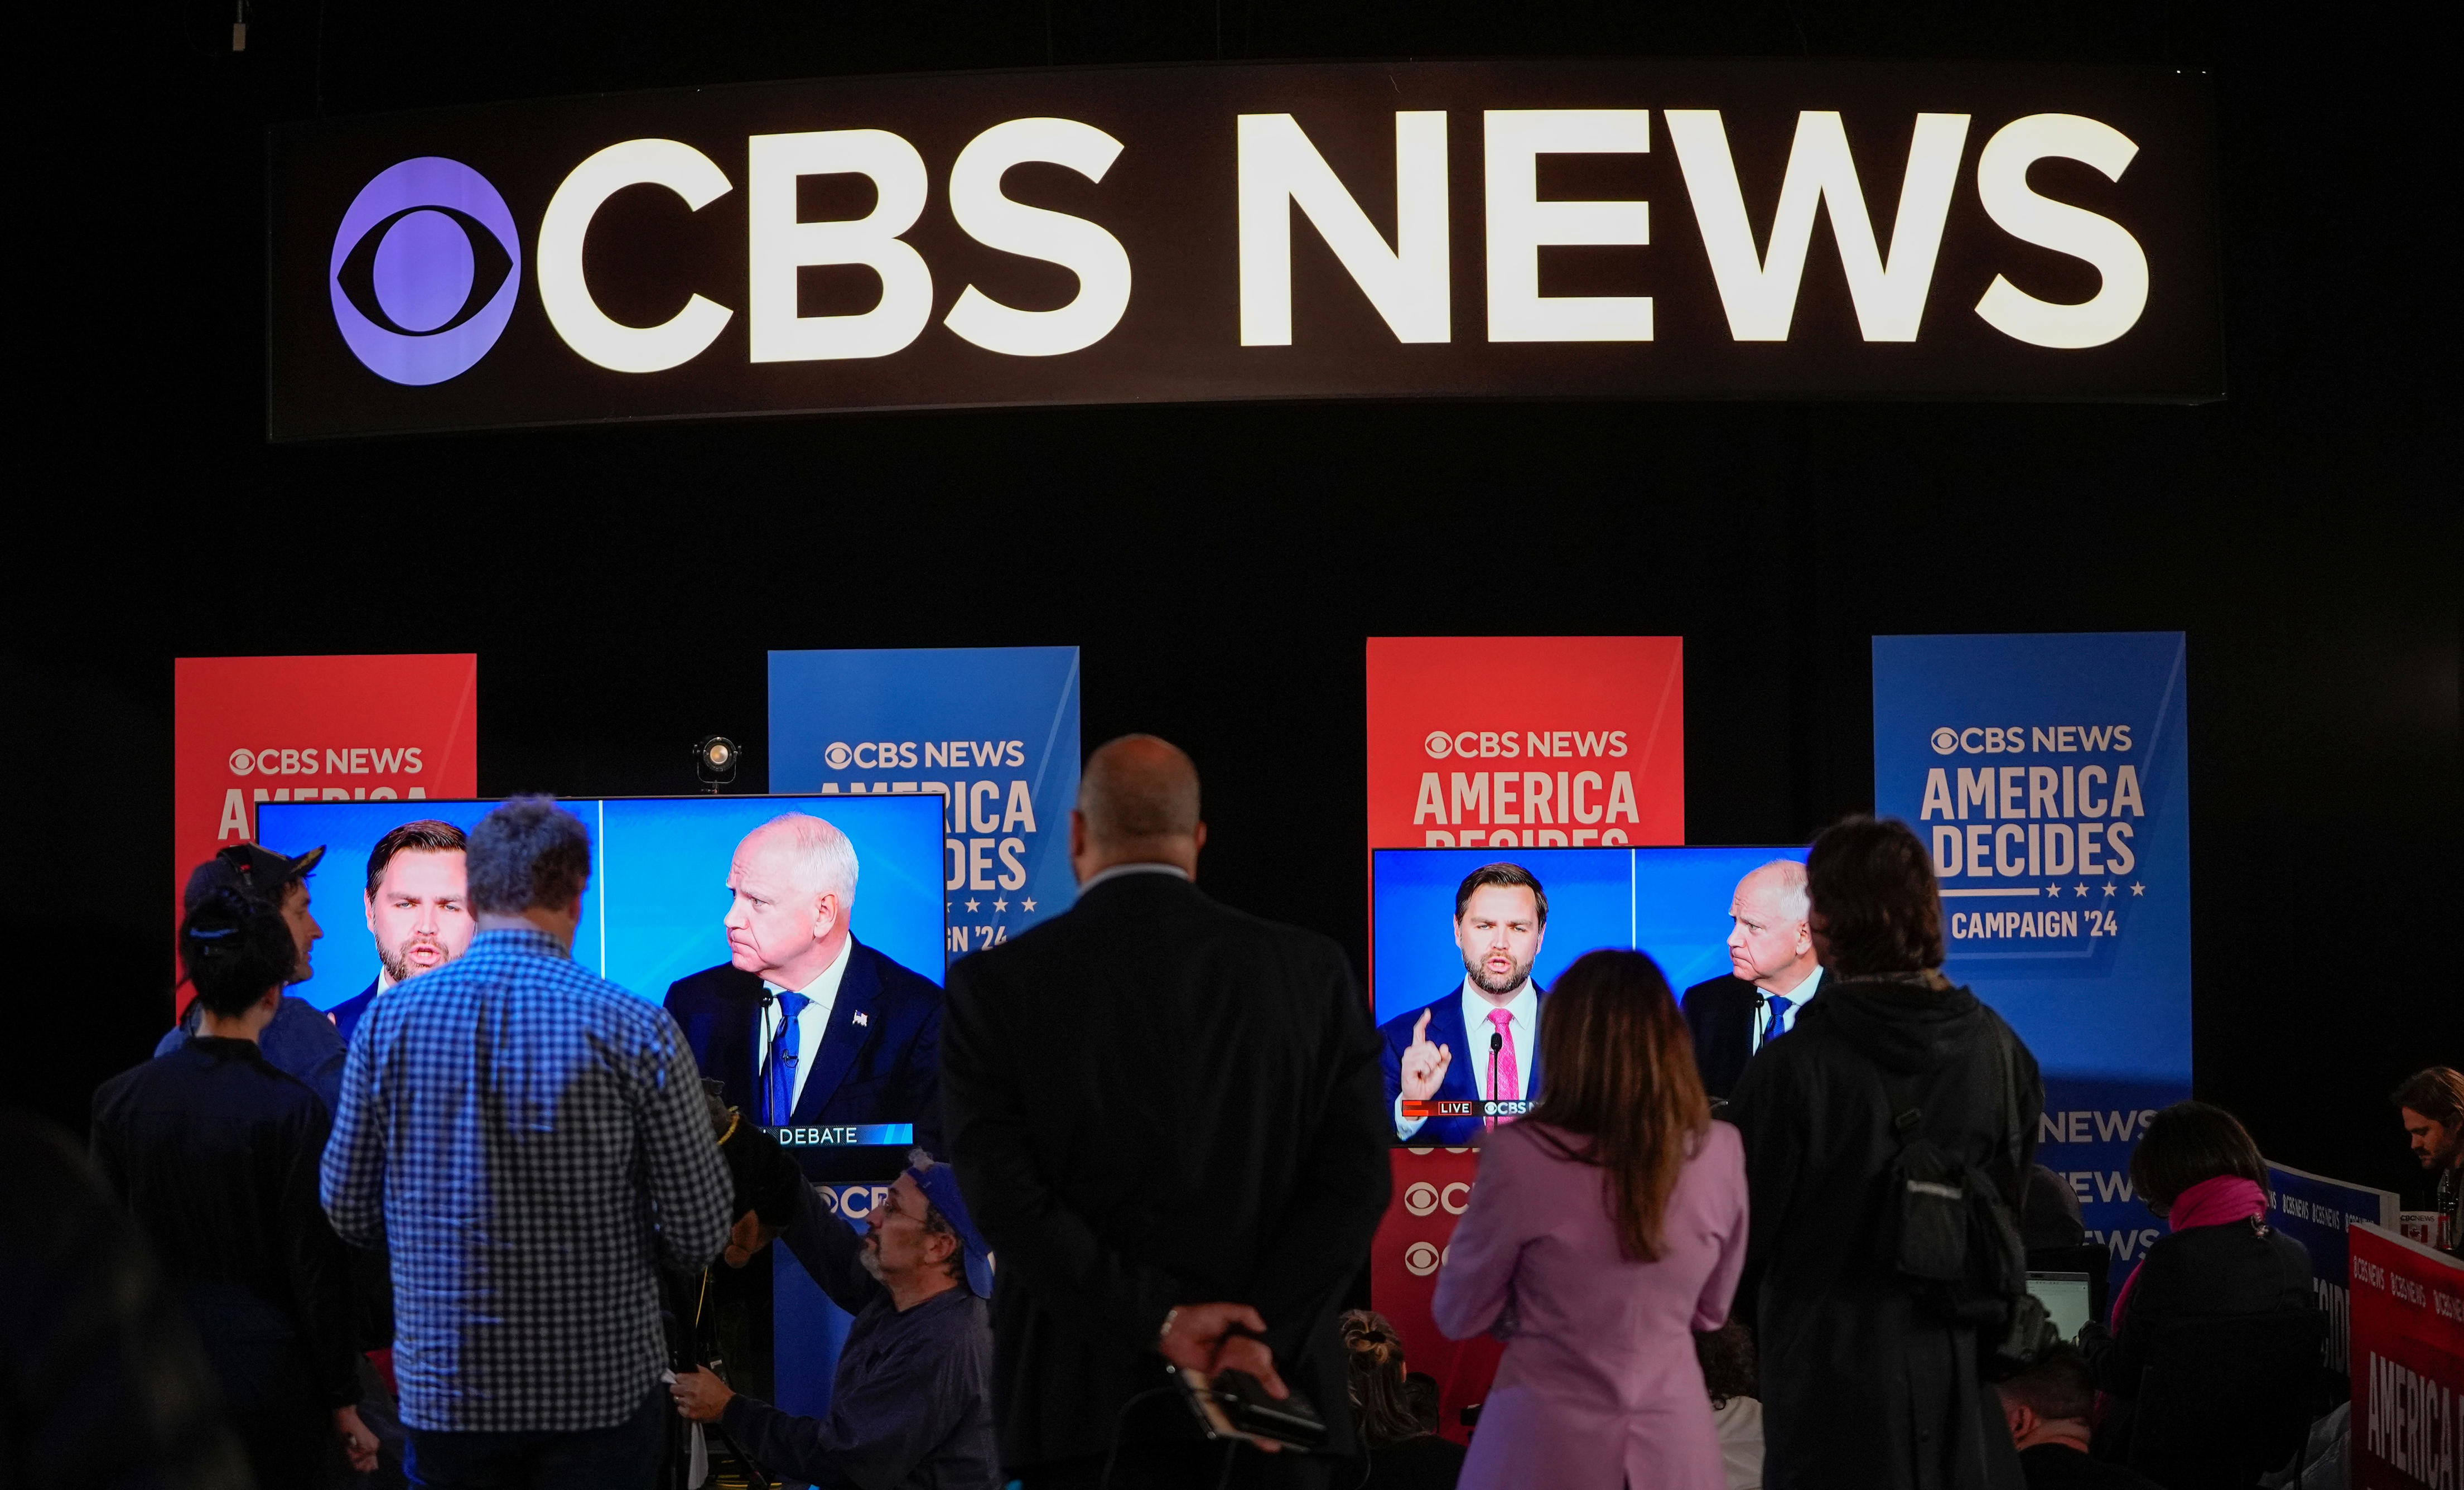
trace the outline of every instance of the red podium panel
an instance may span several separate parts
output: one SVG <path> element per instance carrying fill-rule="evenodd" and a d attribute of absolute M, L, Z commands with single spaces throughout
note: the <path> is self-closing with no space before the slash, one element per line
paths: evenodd
<path fill-rule="evenodd" d="M 2464 1483 L 2464 1262 L 2369 1223 L 2355 1223 L 2348 1232 L 2350 1279 L 2351 1481 L 2356 1490 L 2447 1490 Z"/>
<path fill-rule="evenodd" d="M 175 661 L 174 918 L 179 918 L 179 894 L 193 867 L 225 845 L 254 841 L 257 805 L 267 801 L 451 799 L 476 797 L 476 654 L 186 658 Z M 337 891 L 358 900 L 360 866 L 336 865 L 319 876 L 329 906 Z M 314 844 L 272 844 L 294 855 Z"/>

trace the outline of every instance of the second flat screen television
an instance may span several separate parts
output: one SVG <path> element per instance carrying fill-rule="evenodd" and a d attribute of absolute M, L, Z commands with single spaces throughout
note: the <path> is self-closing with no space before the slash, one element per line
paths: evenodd
<path fill-rule="evenodd" d="M 1511 864 L 1524 869 L 1545 893 L 1548 912 L 1528 969 L 1532 1012 L 1557 976 L 1582 953 L 1600 948 L 1639 950 L 1655 959 L 1677 997 L 1696 983 L 1728 974 L 1729 908 L 1738 880 L 1761 865 L 1782 858 L 1802 862 L 1804 848 L 1652 847 L 1380 849 L 1372 854 L 1372 990 L 1384 1055 L 1387 1112 L 1396 1144 L 1412 1147 L 1464 1147 L 1500 1115 L 1509 1120 L 1537 1094 L 1536 1028 L 1520 1030 L 1513 1041 L 1488 1023 L 1500 1008 L 1469 985 L 1484 973 L 1488 946 L 1477 935 L 1469 951 L 1458 931 L 1456 897 L 1466 877 L 1485 865 Z M 1401 1088 L 1400 1059 L 1418 1038 L 1442 1042 L 1450 1058 L 1440 1088 L 1425 1099 L 1407 1099 Z"/>

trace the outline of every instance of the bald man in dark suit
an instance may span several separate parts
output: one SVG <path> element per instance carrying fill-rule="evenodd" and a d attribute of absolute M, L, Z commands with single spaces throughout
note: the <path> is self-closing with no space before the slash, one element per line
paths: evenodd
<path fill-rule="evenodd" d="M 1032 1490 L 1096 1487 L 1116 1441 L 1111 1487 L 1232 1485 L 1324 1487 L 1331 1456 L 1355 1450 L 1336 1313 L 1362 1265 L 1391 1186 L 1378 1043 L 1346 957 L 1331 939 L 1221 906 L 1193 883 L 1204 836 L 1195 767 L 1179 750 L 1153 736 L 1127 736 L 1090 757 L 1071 820 L 1072 864 L 1082 887 L 1074 909 L 951 969 L 942 1042 L 942 1095 L 953 1159 L 969 1206 L 997 1256 L 995 1388 L 1003 1467 Z M 1325 1456 L 1205 1442 L 1182 1403 L 1136 1400 L 1167 1382 L 1165 1368 L 1236 1368 L 1309 1400 L 1329 1427 Z"/>

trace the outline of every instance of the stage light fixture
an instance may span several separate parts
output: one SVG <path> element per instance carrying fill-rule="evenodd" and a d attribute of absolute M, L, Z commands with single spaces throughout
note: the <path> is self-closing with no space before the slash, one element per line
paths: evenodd
<path fill-rule="evenodd" d="M 693 749 L 697 774 L 705 788 L 714 793 L 734 781 L 742 753 L 734 741 L 722 735 L 714 734 L 699 741 Z"/>

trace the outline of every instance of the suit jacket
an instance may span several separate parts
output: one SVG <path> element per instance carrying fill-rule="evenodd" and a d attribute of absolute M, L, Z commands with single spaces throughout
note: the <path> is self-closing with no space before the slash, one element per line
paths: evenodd
<path fill-rule="evenodd" d="M 1696 1064 L 1707 1096 L 1727 1100 L 1754 1053 L 1753 1034 L 1760 996 L 1754 985 L 1728 974 L 1689 987 L 1683 996 L 1682 1012 L 1690 1032 Z"/>
<path fill-rule="evenodd" d="M 972 1216 L 995 1251 L 995 1403 L 1005 1467 L 1103 1456 L 1112 1441 L 1197 1441 L 1187 1408 L 1163 1397 L 1121 1415 L 1132 1397 L 1166 1383 L 1155 1344 L 1168 1311 L 1178 1303 L 1241 1302 L 1259 1309 L 1282 1376 L 1328 1419 L 1332 1453 L 1353 1448 L 1343 1348 L 1333 1320 L 1361 1266 L 1389 1195 L 1391 1137 L 1381 1111 L 1375 1040 L 1348 961 L 1331 939 L 1228 909 L 1175 875 L 1136 872 L 1094 887 L 1070 910 L 952 968 L 942 1075 L 953 1158 Z"/>
<path fill-rule="evenodd" d="M 1400 1092 L 1400 1064 L 1403 1054 L 1413 1042 L 1413 1030 L 1422 1011 L 1431 1014 L 1426 1039 L 1447 1048 L 1453 1055 L 1432 1101 L 1480 1101 L 1475 1062 L 1484 1069 L 1488 1055 L 1485 1036 L 1475 1043 L 1463 1023 L 1461 982 L 1438 1000 L 1404 1013 L 1379 1026 L 1386 1130 L 1392 1141 L 1395 1104 Z M 1410 1139 L 1412 1146 L 1468 1147 L 1486 1129 L 1482 1117 L 1432 1117 Z M 1536 1029 L 1529 1041 L 1530 1070 L 1519 1073 L 1522 1099 L 1534 1101 L 1540 1089 L 1539 1043 Z M 1535 1001 L 1546 1001 L 1535 986 Z"/>
<path fill-rule="evenodd" d="M 357 1024 L 373 1002 L 379 992 L 379 981 L 373 978 L 371 983 L 361 993 L 333 1007 L 328 1013 L 337 1033 L 344 1044 L 348 1044 Z"/>
<path fill-rule="evenodd" d="M 937 1063 L 943 994 L 931 981 L 857 940 L 852 947 L 820 1048 L 802 1055 L 811 1065 L 791 1115 L 792 1127 L 864 1123 L 913 1123 L 918 1146 L 940 1154 Z M 757 1018 L 763 992 L 759 976 L 724 964 L 671 983 L 664 1004 L 681 1029 L 704 1078 L 721 1082 L 727 1102 L 748 1115 L 759 1114 Z"/>

